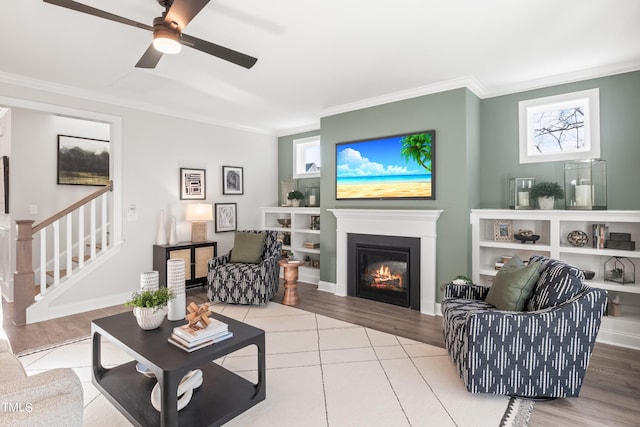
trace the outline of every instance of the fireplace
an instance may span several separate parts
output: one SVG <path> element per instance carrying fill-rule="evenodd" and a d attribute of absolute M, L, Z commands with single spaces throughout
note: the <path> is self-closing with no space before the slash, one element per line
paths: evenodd
<path fill-rule="evenodd" d="M 416 238 L 395 236 L 367 235 L 350 233 L 347 238 L 348 242 L 347 256 L 349 260 L 348 264 L 347 295 L 369 299 L 420 310 L 420 239 Z"/>
<path fill-rule="evenodd" d="M 431 209 L 416 210 L 378 209 L 327 209 L 336 217 L 336 251 L 335 260 L 336 264 L 335 283 L 321 279 L 318 285 L 319 290 L 333 293 L 339 296 L 347 296 L 348 268 L 354 261 L 347 256 L 347 236 L 352 233 L 363 234 L 374 234 L 378 236 L 399 236 L 417 238 L 420 243 L 420 258 L 418 263 L 420 267 L 419 294 L 421 313 L 432 315 L 439 313 L 439 308 L 436 303 L 436 252 L 437 220 L 443 211 Z"/>

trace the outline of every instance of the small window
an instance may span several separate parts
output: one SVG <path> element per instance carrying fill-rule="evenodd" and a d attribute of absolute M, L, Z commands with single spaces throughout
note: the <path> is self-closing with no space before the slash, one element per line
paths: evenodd
<path fill-rule="evenodd" d="M 293 178 L 306 178 L 319 177 L 320 175 L 321 162 L 320 153 L 320 135 L 311 137 L 293 140 Z"/>

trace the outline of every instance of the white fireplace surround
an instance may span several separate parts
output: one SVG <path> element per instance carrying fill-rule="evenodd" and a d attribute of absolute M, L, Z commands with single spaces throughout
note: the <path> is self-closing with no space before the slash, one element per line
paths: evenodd
<path fill-rule="evenodd" d="M 420 312 L 424 314 L 436 315 L 436 253 L 437 221 L 443 210 L 387 210 L 365 209 L 327 209 L 337 218 L 336 237 L 336 282 L 334 287 L 322 282 L 318 285 L 320 290 L 332 292 L 339 296 L 347 296 L 347 235 L 351 233 L 375 235 L 414 237 L 420 239 Z"/>

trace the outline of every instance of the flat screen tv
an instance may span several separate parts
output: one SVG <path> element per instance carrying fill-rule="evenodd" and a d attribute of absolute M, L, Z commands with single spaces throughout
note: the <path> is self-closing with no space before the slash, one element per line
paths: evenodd
<path fill-rule="evenodd" d="M 435 199 L 435 130 L 418 132 L 336 144 L 336 200 L 361 199 Z"/>

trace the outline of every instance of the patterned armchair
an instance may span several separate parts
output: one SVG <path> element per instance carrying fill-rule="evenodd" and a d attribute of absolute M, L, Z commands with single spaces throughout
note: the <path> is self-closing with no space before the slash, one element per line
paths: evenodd
<path fill-rule="evenodd" d="M 245 233 L 265 233 L 266 235 L 261 263 L 256 264 L 236 263 L 230 262 L 232 251 L 225 255 L 214 258 L 209 261 L 208 272 L 208 299 L 213 302 L 223 302 L 237 304 L 252 304 L 263 305 L 273 298 L 279 288 L 279 263 L 282 243 L 277 240 L 277 233 L 273 231 L 241 231 Z"/>
<path fill-rule="evenodd" d="M 524 311 L 501 311 L 484 301 L 490 288 L 474 285 L 447 285 L 442 305 L 445 343 L 449 353 L 468 391 L 475 393 L 487 393 L 522 396 L 535 398 L 578 397 L 582 385 L 607 301 L 606 291 L 584 285 L 582 271 L 564 263 L 535 255 L 529 262 L 539 261 L 542 265 L 540 277 Z"/>

